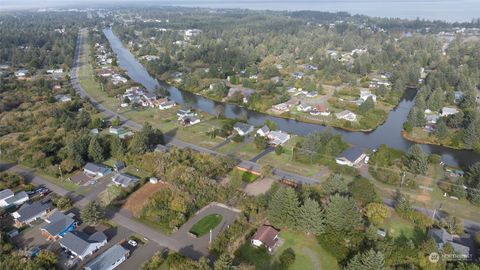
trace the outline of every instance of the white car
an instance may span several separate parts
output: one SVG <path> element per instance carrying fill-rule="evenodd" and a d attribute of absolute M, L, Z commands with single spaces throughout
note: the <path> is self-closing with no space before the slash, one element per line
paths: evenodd
<path fill-rule="evenodd" d="M 369 160 L 369 156 L 367 156 L 366 158 L 365 156 L 364 163 L 367 164 L 368 164 Z"/>
<path fill-rule="evenodd" d="M 133 240 L 128 240 L 128 244 L 129 244 L 134 247 L 138 246 L 137 245 L 137 242 Z"/>

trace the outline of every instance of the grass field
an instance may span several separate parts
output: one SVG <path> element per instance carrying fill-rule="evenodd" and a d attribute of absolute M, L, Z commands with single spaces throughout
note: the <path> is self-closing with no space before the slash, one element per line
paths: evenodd
<path fill-rule="evenodd" d="M 219 225 L 223 218 L 220 214 L 213 214 L 206 216 L 193 225 L 189 232 L 197 236 L 198 237 L 205 235 L 207 233 L 212 229 Z"/>
<path fill-rule="evenodd" d="M 133 215 L 138 217 L 145 204 L 146 204 L 151 196 L 162 188 L 166 188 L 168 185 L 160 183 L 155 184 L 147 183 L 144 185 L 129 196 L 123 207 L 131 211 Z"/>
<path fill-rule="evenodd" d="M 412 240 L 413 242 L 418 244 L 422 242 L 426 239 L 426 232 L 416 227 L 410 222 L 402 218 L 396 214 L 393 210 L 391 217 L 385 221 L 385 230 L 389 236 L 395 238 L 404 237 Z"/>
<path fill-rule="evenodd" d="M 295 232 L 285 231 L 280 233 L 280 238 L 284 240 L 284 243 L 275 251 L 273 255 L 269 254 L 265 249 L 253 247 L 250 243 L 246 243 L 239 248 L 236 253 L 238 262 L 246 262 L 254 264 L 256 268 L 261 270 L 274 269 L 281 253 L 288 248 L 292 248 L 295 252 L 296 258 L 289 270 L 312 270 L 316 268 L 332 270 L 339 269 L 338 265 L 334 257 L 331 255 L 317 243 L 315 237 Z"/>

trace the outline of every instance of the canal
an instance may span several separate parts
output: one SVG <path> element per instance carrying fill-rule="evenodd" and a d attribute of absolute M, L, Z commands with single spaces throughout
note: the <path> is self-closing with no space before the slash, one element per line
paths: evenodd
<path fill-rule="evenodd" d="M 234 104 L 227 104 L 211 100 L 207 98 L 185 91 L 180 90 L 163 82 L 159 82 L 150 75 L 145 68 L 123 44 L 111 29 L 104 29 L 104 33 L 118 59 L 119 66 L 127 71 L 127 73 L 132 80 L 143 85 L 147 89 L 151 91 L 155 89 L 159 86 L 166 88 L 170 94 L 170 98 L 179 104 L 187 104 L 193 108 L 206 112 L 210 114 L 215 114 L 215 106 L 220 104 L 224 105 L 226 118 L 246 118 L 250 124 L 260 126 L 268 119 L 276 123 L 278 129 L 291 134 L 295 134 L 304 136 L 317 131 L 322 131 L 329 127 L 272 116 L 262 113 L 249 110 Z M 407 151 L 413 143 L 403 138 L 401 134 L 403 124 L 411 108 L 414 104 L 414 99 L 416 94 L 416 90 L 408 89 L 397 107 L 389 113 L 387 120 L 380 126 L 372 132 L 353 132 L 335 128 L 331 128 L 335 134 L 340 134 L 348 142 L 359 147 L 373 149 L 382 144 L 401 150 Z M 457 150 L 435 145 L 421 145 L 425 152 L 438 154 L 446 164 L 454 166 L 465 166 L 480 160 L 480 156 L 471 151 L 463 150 Z"/>

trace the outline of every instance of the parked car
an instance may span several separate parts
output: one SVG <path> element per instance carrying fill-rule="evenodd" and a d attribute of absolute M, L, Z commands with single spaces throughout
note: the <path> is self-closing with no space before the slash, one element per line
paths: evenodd
<path fill-rule="evenodd" d="M 128 240 L 128 244 L 129 244 L 134 247 L 135 247 L 139 244 L 135 241 L 133 240 Z"/>

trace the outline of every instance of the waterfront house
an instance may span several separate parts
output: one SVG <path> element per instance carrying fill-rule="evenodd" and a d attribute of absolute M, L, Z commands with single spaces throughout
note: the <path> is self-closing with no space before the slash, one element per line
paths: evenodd
<path fill-rule="evenodd" d="M 192 116 L 188 116 L 180 118 L 180 123 L 185 126 L 191 126 L 196 124 L 200 122 L 200 119 Z"/>
<path fill-rule="evenodd" d="M 90 262 L 90 263 L 85 266 L 84 270 L 111 270 L 115 268 L 119 265 L 126 260 L 130 253 L 130 252 L 119 244 L 116 244 L 110 248 Z"/>
<path fill-rule="evenodd" d="M 30 225 L 34 221 L 40 218 L 44 218 L 47 214 L 52 208 L 52 205 L 49 203 L 43 203 L 38 201 L 33 203 L 26 203 L 21 206 L 16 212 L 12 213 L 12 216 L 15 220 L 15 226 L 19 228 L 25 225 Z"/>
<path fill-rule="evenodd" d="M 290 105 L 287 103 L 281 103 L 276 105 L 275 106 L 274 104 L 273 109 L 279 112 L 285 112 L 289 111 L 289 109 Z"/>
<path fill-rule="evenodd" d="M 361 90 L 360 93 L 360 99 L 362 102 L 362 103 L 366 101 L 370 96 L 375 103 L 377 99 L 377 96 L 373 94 L 368 90 Z"/>
<path fill-rule="evenodd" d="M 258 129 L 256 133 L 258 136 L 262 136 L 263 137 L 267 136 L 270 131 L 269 127 L 265 125 L 266 126 L 261 127 L 263 128 Z"/>
<path fill-rule="evenodd" d="M 160 110 L 164 110 L 172 108 L 177 104 L 173 101 L 165 101 L 158 105 L 158 106 Z"/>
<path fill-rule="evenodd" d="M 344 165 L 351 166 L 351 167 L 356 166 L 367 156 L 364 151 L 364 150 L 358 147 L 350 147 L 350 148 L 342 152 L 336 159 L 336 163 L 340 165 Z"/>
<path fill-rule="evenodd" d="M 54 241 L 58 239 L 63 237 L 67 233 L 73 231 L 77 226 L 77 222 L 73 218 L 74 214 L 73 213 L 66 215 L 60 211 L 56 211 L 45 219 L 48 224 L 44 226 L 44 227 L 40 229 L 43 236 L 48 240 L 52 240 Z"/>
<path fill-rule="evenodd" d="M 233 128 L 240 136 L 244 136 L 249 134 L 250 133 L 254 131 L 254 126 L 244 123 L 240 122 L 236 122 Z"/>
<path fill-rule="evenodd" d="M 308 112 L 313 109 L 312 108 L 310 105 L 309 105 L 301 103 L 302 104 L 297 105 L 297 111 L 302 112 Z"/>
<path fill-rule="evenodd" d="M 312 115 L 316 115 L 329 116 L 330 114 L 329 110 L 328 109 L 325 105 L 319 104 L 317 105 L 316 105 L 314 109 L 309 113 Z"/>
<path fill-rule="evenodd" d="M 191 109 L 182 108 L 177 111 L 177 115 L 179 118 L 180 121 L 181 119 L 182 118 L 187 117 L 191 117 L 195 116 L 195 113 L 190 110 Z"/>
<path fill-rule="evenodd" d="M 100 164 L 90 162 L 86 164 L 83 169 L 84 173 L 93 177 L 102 177 L 110 173 L 111 173 L 111 169 L 105 166 Z"/>
<path fill-rule="evenodd" d="M 339 113 L 336 113 L 335 115 L 337 118 L 338 119 L 346 120 L 352 122 L 357 121 L 357 115 L 354 113 L 348 110 L 345 110 Z"/>
<path fill-rule="evenodd" d="M 270 144 L 271 144 L 275 146 L 282 145 L 287 142 L 290 139 L 290 135 L 281 131 L 271 131 L 267 134 L 267 138 L 270 140 Z"/>
<path fill-rule="evenodd" d="M 128 174 L 122 173 L 118 173 L 112 177 L 112 181 L 115 185 L 120 186 L 124 188 L 128 188 L 129 187 L 134 186 L 139 182 L 139 178 L 136 177 Z"/>
<path fill-rule="evenodd" d="M 437 113 L 429 113 L 431 114 L 426 114 L 425 117 L 425 121 L 426 119 L 427 124 L 436 124 L 438 120 L 440 117 L 441 116 Z"/>
<path fill-rule="evenodd" d="M 265 247 L 269 252 L 273 252 L 278 245 L 279 241 L 279 231 L 275 229 L 272 226 L 264 225 L 259 228 L 258 228 L 256 232 L 251 239 L 251 244 L 256 247 Z"/>
<path fill-rule="evenodd" d="M 107 244 L 107 236 L 102 232 L 96 232 L 92 235 L 88 235 L 83 232 L 67 232 L 59 242 L 60 246 L 69 251 L 81 260 L 85 259 L 88 256 L 93 254 L 97 250 Z"/>

